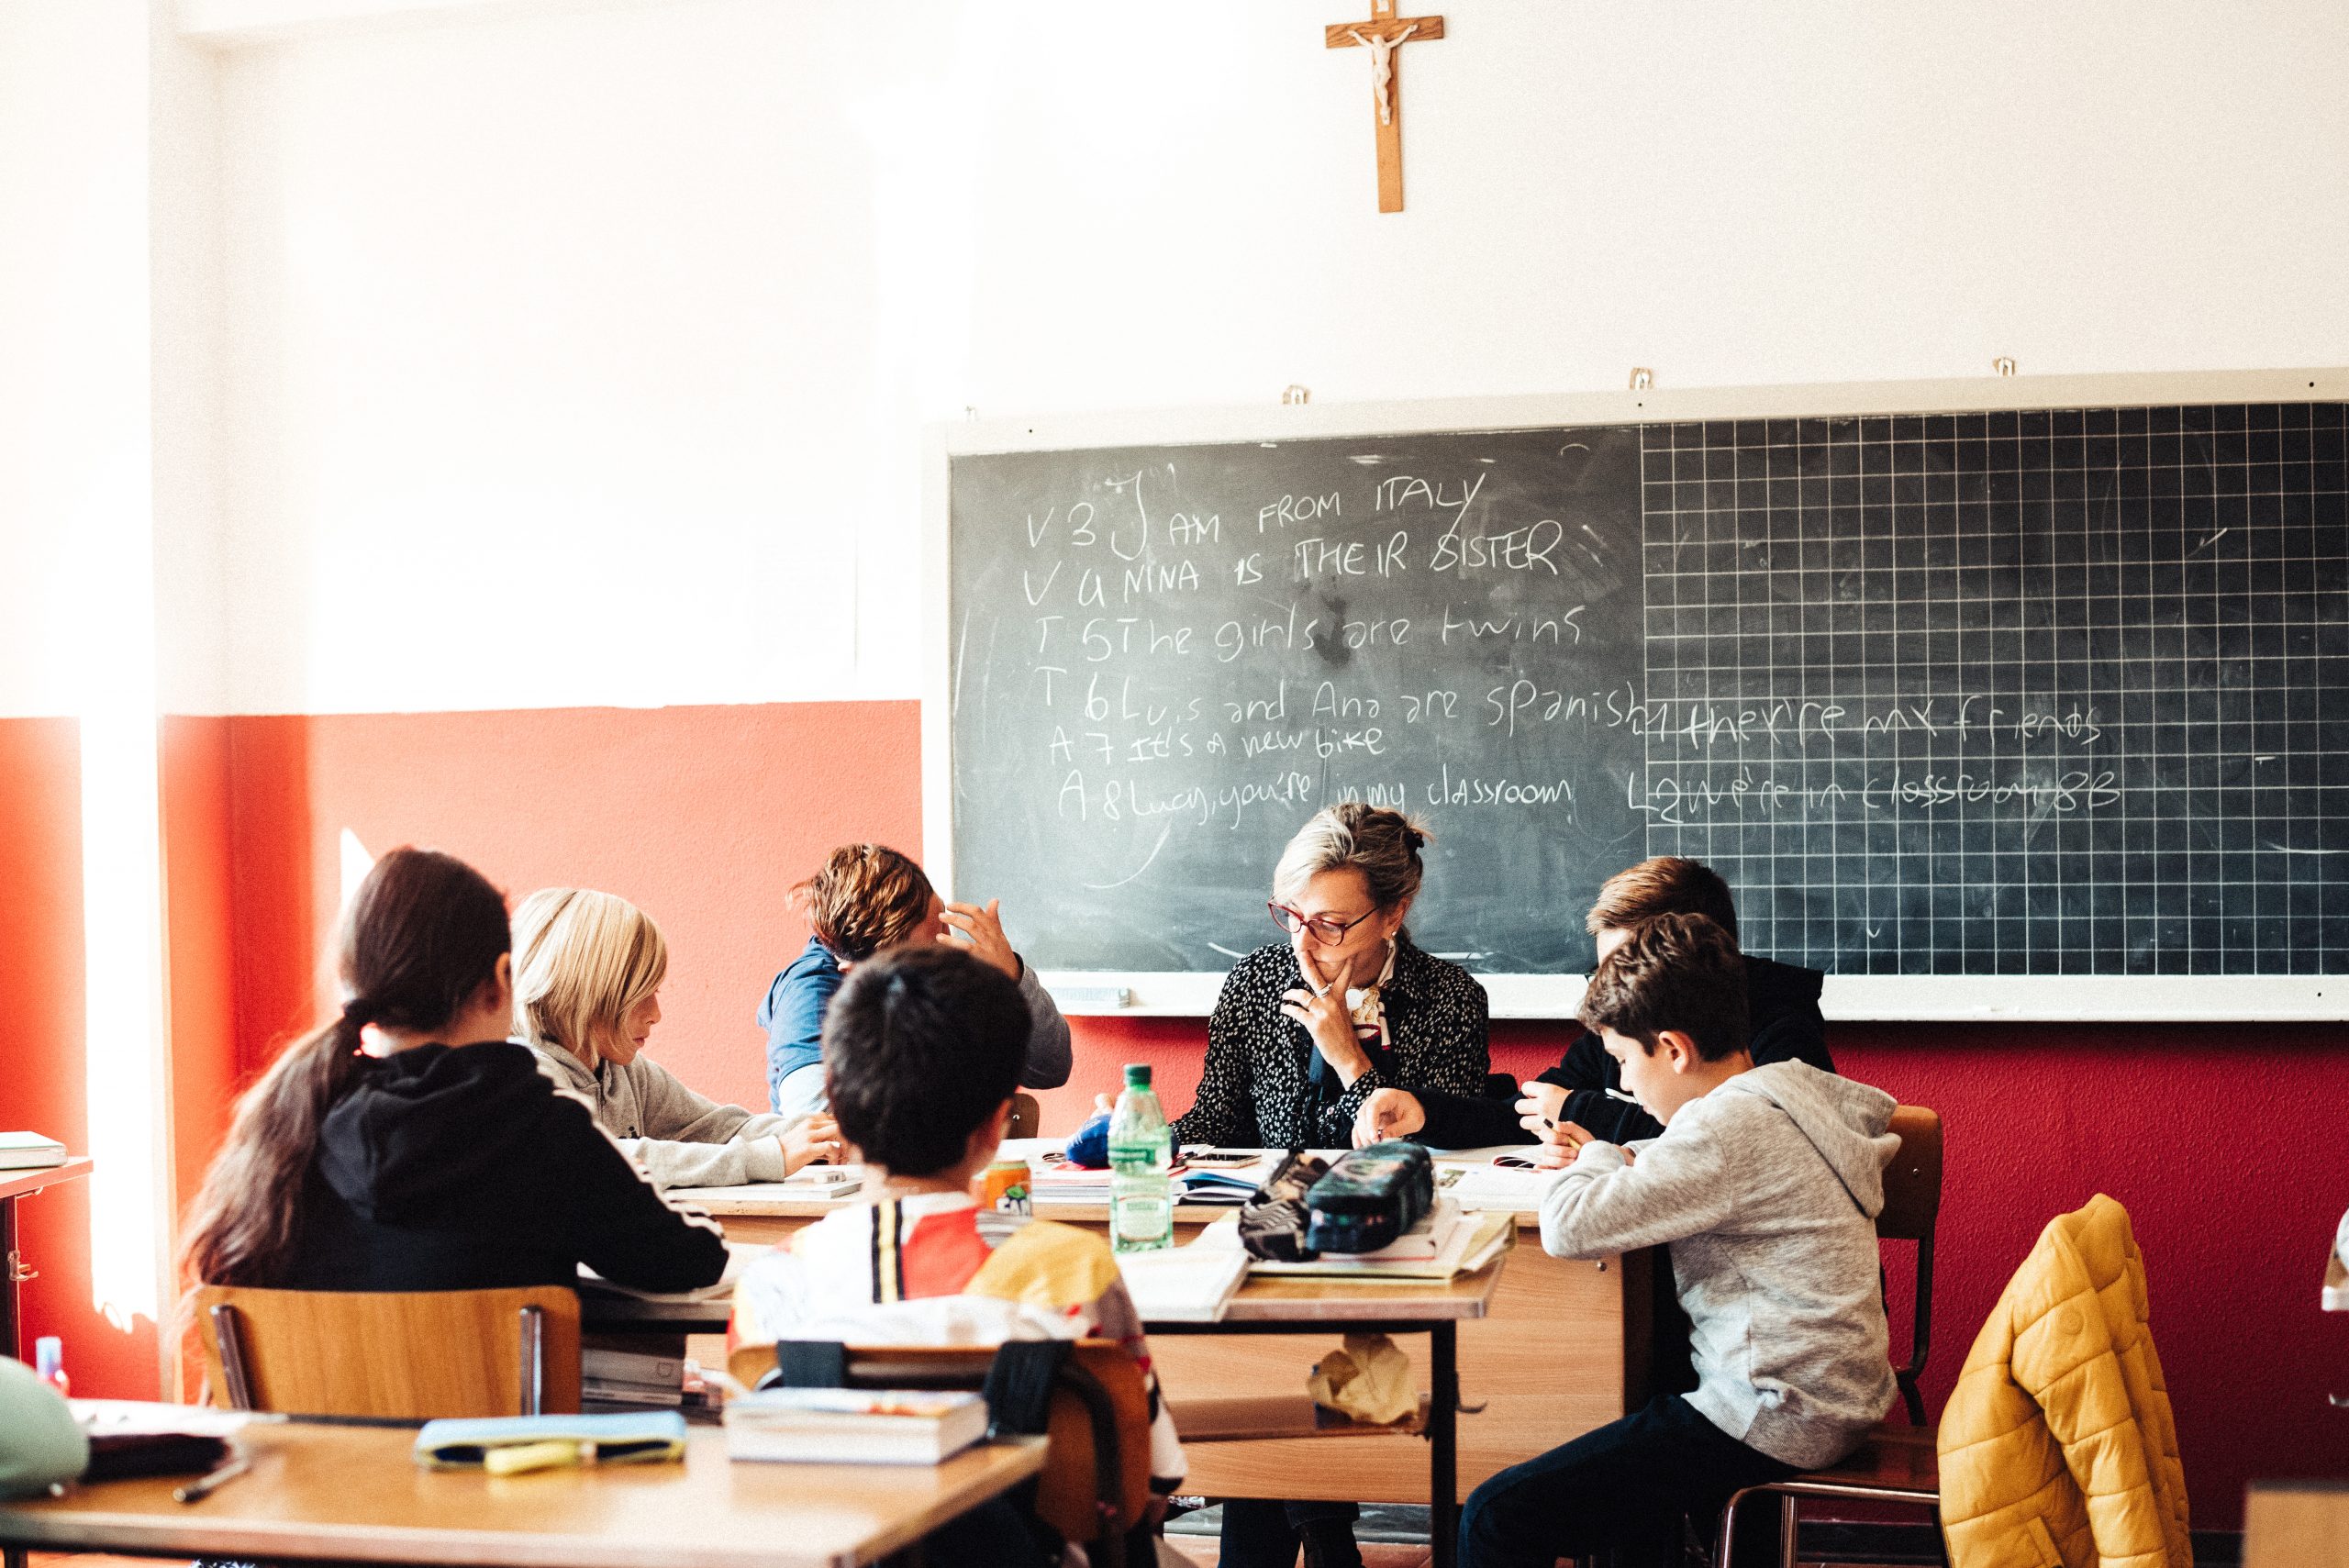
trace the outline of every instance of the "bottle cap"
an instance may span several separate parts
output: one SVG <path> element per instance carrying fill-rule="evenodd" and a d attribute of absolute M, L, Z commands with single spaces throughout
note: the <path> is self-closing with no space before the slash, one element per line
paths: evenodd
<path fill-rule="evenodd" d="M 1126 1086 L 1131 1088 L 1135 1087 L 1147 1088 L 1152 1084 L 1152 1069 L 1149 1063 L 1130 1063 L 1125 1065 L 1124 1070 Z"/>
<path fill-rule="evenodd" d="M 39 1375 L 44 1378 L 53 1377 L 61 1368 L 62 1361 L 61 1338 L 55 1336 L 45 1336 L 36 1340 L 36 1369 Z"/>

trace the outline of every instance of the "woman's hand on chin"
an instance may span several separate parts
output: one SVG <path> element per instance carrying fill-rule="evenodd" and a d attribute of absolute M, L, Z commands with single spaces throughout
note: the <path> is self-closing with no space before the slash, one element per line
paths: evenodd
<path fill-rule="evenodd" d="M 1353 967 L 1351 960 L 1341 960 L 1334 973 L 1324 973 L 1311 953 L 1301 946 L 1296 951 L 1307 985 L 1284 994 L 1282 1013 L 1307 1029 L 1316 1048 L 1349 1088 L 1371 1064 L 1356 1036 L 1345 999 Z"/>

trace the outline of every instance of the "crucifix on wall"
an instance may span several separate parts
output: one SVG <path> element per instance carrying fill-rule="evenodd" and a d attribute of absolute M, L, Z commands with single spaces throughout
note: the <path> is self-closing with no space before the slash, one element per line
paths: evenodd
<path fill-rule="evenodd" d="M 1331 49 L 1365 48 L 1371 55 L 1377 159 L 1379 211 L 1393 212 L 1403 209 L 1400 128 L 1401 110 L 1397 50 L 1405 42 L 1442 39 L 1444 23 L 1442 17 L 1397 17 L 1397 0 L 1372 0 L 1372 16 L 1366 23 L 1335 23 L 1325 28 L 1325 46 Z"/>

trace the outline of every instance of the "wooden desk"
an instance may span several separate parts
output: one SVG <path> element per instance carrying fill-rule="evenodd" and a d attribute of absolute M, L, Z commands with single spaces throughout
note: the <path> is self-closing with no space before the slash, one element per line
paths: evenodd
<path fill-rule="evenodd" d="M 2243 1562 L 2244 1568 L 2349 1568 L 2349 1484 L 2317 1482 L 2254 1483 L 2248 1490 Z"/>
<path fill-rule="evenodd" d="M 57 1165 L 36 1169 L 0 1172 L 0 1352 L 22 1361 L 19 1288 L 22 1280 L 35 1275 L 21 1268 L 16 1206 L 18 1199 L 59 1183 L 88 1177 L 94 1166 L 91 1158 L 73 1157 Z"/>
<path fill-rule="evenodd" d="M 1457 1331 L 1457 1373 L 1467 1409 L 1458 1419 L 1457 1485 L 1463 1495 L 1487 1477 L 1635 1409 L 1650 1396 L 1654 1254 L 1644 1251 L 1594 1262 L 1554 1259 L 1541 1251 L 1535 1217 L 1520 1215 L 1520 1240 L 1481 1318 L 1464 1319 Z M 1275 1487 L 1287 1497 L 1431 1503 L 1429 1471 L 1408 1442 L 1367 1435 L 1203 1445 L 1192 1451 L 1186 1489 L 1212 1496 L 1258 1496 Z M 1325 1329 L 1231 1338 L 1168 1337 L 1152 1351 L 1163 1384 L 1176 1398 L 1214 1399 L 1304 1388 L 1305 1378 L 1335 1338 Z M 828 1202 L 752 1187 L 675 1190 L 671 1195 L 718 1218 L 731 1240 L 774 1242 L 856 1198 Z M 1106 1228 L 1106 1205 L 1040 1206 L 1041 1218 Z M 1228 1206 L 1177 1206 L 1178 1240 L 1232 1212 Z M 1422 1366 L 1422 1387 L 1434 1369 Z"/>
<path fill-rule="evenodd" d="M 172 1477 L 75 1487 L 65 1497 L 0 1504 L 0 1540 L 13 1548 L 217 1557 L 484 1565 L 498 1568 L 852 1568 L 898 1549 L 1042 1469 L 1042 1439 L 979 1445 L 936 1467 L 729 1462 L 719 1430 L 693 1429 L 685 1463 L 553 1470 L 505 1478 L 419 1469 L 409 1457 L 416 1429 L 256 1422 L 236 1440 L 257 1460 L 253 1470 L 193 1506 L 171 1500 Z"/>
<path fill-rule="evenodd" d="M 1381 1283 L 1331 1278 L 1251 1276 L 1230 1302 L 1221 1319 L 1214 1323 L 1147 1321 L 1153 1358 L 1170 1398 L 1180 1397 L 1168 1379 L 1169 1339 L 1186 1336 L 1217 1337 L 1339 1328 L 1352 1333 L 1429 1334 L 1431 1348 L 1428 1486 L 1433 1568 L 1451 1568 L 1456 1557 L 1458 1493 L 1457 1429 L 1460 1404 L 1456 1336 L 1460 1324 L 1486 1317 L 1510 1253 L 1505 1253 L 1474 1273 L 1445 1281 Z M 1242 1444 L 1201 1444 L 1186 1447 L 1196 1476 L 1199 1457 L 1221 1447 L 1245 1447 L 1259 1462 L 1275 1466 L 1265 1473 L 1284 1473 L 1266 1455 L 1273 1443 L 1251 1441 Z M 1392 1438 L 1293 1440 L 1276 1446 L 1308 1450 L 1330 1443 L 1395 1445 Z M 1227 1339 L 1214 1347 L 1219 1354 L 1230 1348 Z"/>

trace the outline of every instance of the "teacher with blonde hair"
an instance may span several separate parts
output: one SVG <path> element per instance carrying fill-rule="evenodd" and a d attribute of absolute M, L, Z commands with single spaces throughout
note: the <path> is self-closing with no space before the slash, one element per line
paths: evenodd
<path fill-rule="evenodd" d="M 1177 1143 L 1298 1148 L 1348 1148 L 1355 1112 L 1381 1087 L 1477 1094 L 1489 1068 L 1487 997 L 1482 986 L 1460 966 L 1428 954 L 1411 941 L 1405 920 L 1422 884 L 1427 829 L 1399 812 L 1347 801 L 1319 811 L 1290 840 L 1274 871 L 1268 913 L 1288 937 L 1251 952 L 1229 974 L 1210 1018 L 1204 1072 L 1193 1106 L 1174 1125 Z"/>
<path fill-rule="evenodd" d="M 1405 924 L 1424 876 L 1425 828 L 1397 811 L 1345 801 L 1319 811 L 1290 840 L 1274 871 L 1268 913 L 1288 939 L 1259 948 L 1233 966 L 1211 1016 L 1202 1078 L 1192 1106 L 1173 1127 L 1175 1143 L 1335 1149 L 1350 1146 L 1356 1112 L 1380 1088 L 1476 1094 L 1489 1068 L 1488 1003 L 1484 988 L 1462 968 L 1415 946 Z M 1225 1501 L 1219 1561 L 1228 1568 L 1283 1568 L 1296 1562 L 1301 1543 L 1312 1563 L 1360 1563 L 1352 1531 L 1357 1506 L 1347 1502 L 1235 1498 Z"/>

